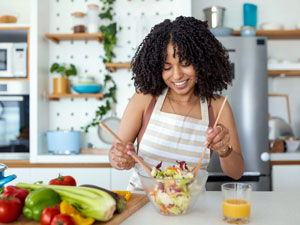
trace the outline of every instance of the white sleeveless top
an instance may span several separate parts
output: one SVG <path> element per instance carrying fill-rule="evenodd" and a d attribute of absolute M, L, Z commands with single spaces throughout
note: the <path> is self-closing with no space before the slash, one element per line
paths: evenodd
<path fill-rule="evenodd" d="M 139 150 L 138 154 L 142 157 L 147 164 L 152 167 L 157 165 L 162 161 L 162 168 L 168 167 L 176 164 L 176 161 L 185 161 L 191 167 L 196 166 L 199 161 L 204 148 L 204 144 L 206 137 L 206 133 L 209 123 L 208 108 L 207 101 L 203 102 L 200 99 L 202 119 L 198 119 L 181 115 L 163 112 L 161 110 L 168 91 L 167 87 L 158 98 L 145 131 L 145 132 L 139 145 Z M 134 171 L 132 175 L 127 189 L 132 191 L 137 190 L 141 190 L 142 188 L 137 172 L 142 169 L 138 163 L 137 163 Z M 206 170 L 210 159 L 210 152 L 208 148 L 201 165 L 201 168 Z"/>

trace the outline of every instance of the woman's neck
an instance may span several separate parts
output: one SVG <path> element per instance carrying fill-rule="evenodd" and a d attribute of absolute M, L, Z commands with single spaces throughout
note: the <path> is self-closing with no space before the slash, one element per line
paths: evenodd
<path fill-rule="evenodd" d="M 198 99 L 200 98 L 193 93 L 195 92 L 190 92 L 183 95 L 175 93 L 175 92 L 169 89 L 168 94 L 167 92 L 168 98 L 169 98 L 173 100 L 173 101 L 182 102 L 192 102 L 197 99 Z"/>

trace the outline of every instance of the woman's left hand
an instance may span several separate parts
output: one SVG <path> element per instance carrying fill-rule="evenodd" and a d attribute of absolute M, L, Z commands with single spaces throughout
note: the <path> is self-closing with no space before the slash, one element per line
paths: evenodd
<path fill-rule="evenodd" d="M 214 129 L 210 127 L 207 130 L 207 135 L 205 143 L 205 145 L 208 145 L 208 149 L 209 148 L 214 151 L 220 156 L 221 155 L 223 155 L 229 150 L 230 146 L 230 136 L 229 131 L 224 125 L 220 124 L 218 124 Z"/>

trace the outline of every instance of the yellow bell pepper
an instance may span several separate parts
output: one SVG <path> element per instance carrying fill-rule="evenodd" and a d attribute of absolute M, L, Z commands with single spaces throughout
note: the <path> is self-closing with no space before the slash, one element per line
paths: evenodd
<path fill-rule="evenodd" d="M 127 201 L 129 200 L 131 196 L 131 192 L 129 191 L 111 191 L 118 194 L 121 196 Z"/>
<path fill-rule="evenodd" d="M 63 200 L 60 204 L 60 210 L 61 214 L 66 214 L 71 216 L 75 223 L 75 225 L 90 225 L 94 223 L 95 221 L 96 220 L 90 217 L 86 218 L 70 204 L 67 201 Z"/>

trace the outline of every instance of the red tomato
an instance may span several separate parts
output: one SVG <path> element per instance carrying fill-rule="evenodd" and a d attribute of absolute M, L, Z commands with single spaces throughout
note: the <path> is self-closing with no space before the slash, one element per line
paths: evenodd
<path fill-rule="evenodd" d="M 0 198 L 0 223 L 7 223 L 15 221 L 21 213 L 22 209 L 22 205 L 21 200 L 17 198 L 12 196 L 13 197 Z"/>
<path fill-rule="evenodd" d="M 76 180 L 71 176 L 63 176 L 59 175 L 58 178 L 53 179 L 49 181 L 49 184 L 52 185 L 63 185 L 72 186 L 76 186 Z"/>
<path fill-rule="evenodd" d="M 44 208 L 43 212 L 42 212 L 40 221 L 40 225 L 50 225 L 51 223 L 51 222 L 56 215 L 60 214 L 60 212 L 59 208 L 55 207 L 48 207 Z"/>
<path fill-rule="evenodd" d="M 73 221 L 72 217 L 66 214 L 60 214 L 56 215 L 53 219 L 51 223 L 51 225 L 75 225 L 74 221 Z"/>

